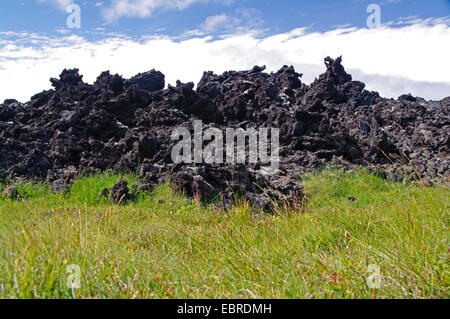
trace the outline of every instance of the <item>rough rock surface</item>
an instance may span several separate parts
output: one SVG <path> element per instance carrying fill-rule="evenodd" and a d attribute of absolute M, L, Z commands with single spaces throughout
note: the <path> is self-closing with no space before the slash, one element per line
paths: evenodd
<path fill-rule="evenodd" d="M 117 204 L 122 204 L 130 200 L 134 200 L 134 195 L 129 193 L 128 183 L 125 180 L 121 180 L 115 184 L 110 190 L 103 190 L 101 194 L 105 196 L 109 194 L 110 201 Z"/>
<path fill-rule="evenodd" d="M 4 196 L 12 200 L 16 200 L 20 199 L 20 197 L 17 188 L 13 186 L 6 186 L 2 193 L 3 195 Z"/>
<path fill-rule="evenodd" d="M 84 83 L 77 69 L 63 71 L 58 79 L 51 79 L 53 89 L 36 94 L 27 104 L 7 99 L 0 107 L 0 179 L 9 180 L 23 179 L 44 180 L 53 183 L 55 190 L 63 190 L 66 184 L 79 175 L 111 169 L 121 171 L 139 172 L 143 184 L 149 187 L 170 179 L 176 189 L 204 199 L 219 198 L 225 203 L 232 201 L 236 195 L 243 195 L 255 204 L 267 209 L 269 204 L 268 195 L 277 200 L 293 201 L 301 195 L 301 187 L 298 183 L 299 176 L 305 171 L 319 168 L 330 163 L 351 166 L 369 166 L 375 171 L 394 177 L 400 174 L 401 162 L 409 166 L 412 172 L 426 179 L 449 179 L 450 97 L 437 101 L 429 101 L 409 95 L 400 96 L 397 100 L 381 98 L 378 93 L 365 90 L 365 84 L 354 80 L 345 72 L 340 59 L 325 58 L 326 72 L 308 86 L 301 82 L 301 76 L 291 67 L 285 66 L 275 73 L 264 73 L 265 68 L 255 66 L 251 71 L 230 71 L 221 75 L 205 72 L 196 89 L 193 83 L 178 83 L 165 89 L 164 75 L 154 70 L 136 76 L 128 80 L 104 71 L 93 85 Z M 171 151 L 176 142 L 171 141 L 171 133 L 176 127 L 183 126 L 192 131 L 194 119 L 201 119 L 205 127 L 226 128 L 279 128 L 281 165 L 277 175 L 263 175 L 260 165 L 174 164 L 171 158 Z"/>

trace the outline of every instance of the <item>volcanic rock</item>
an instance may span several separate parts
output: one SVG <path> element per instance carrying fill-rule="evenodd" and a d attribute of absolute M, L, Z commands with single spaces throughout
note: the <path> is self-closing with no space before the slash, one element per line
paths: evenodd
<path fill-rule="evenodd" d="M 13 186 L 7 186 L 3 191 L 3 196 L 4 196 L 12 200 L 16 200 L 20 199 L 20 197 L 17 188 Z"/>
<path fill-rule="evenodd" d="M 118 204 L 122 204 L 130 200 L 134 200 L 134 195 L 130 194 L 129 191 L 128 184 L 125 180 L 121 180 L 115 184 L 111 189 L 109 192 L 110 194 L 110 198 L 111 202 Z"/>
<path fill-rule="evenodd" d="M 155 70 L 151 70 L 151 71 L 139 74 L 133 77 L 125 82 L 125 86 L 128 87 L 135 85 L 141 89 L 146 90 L 152 92 L 158 91 L 164 89 L 165 83 L 165 76 L 160 72 Z"/>
<path fill-rule="evenodd" d="M 107 71 L 102 73 L 93 85 L 84 83 L 77 69 L 63 71 L 58 79 L 50 79 L 53 89 L 34 95 L 29 102 L 23 103 L 10 99 L 0 105 L 0 180 L 46 180 L 58 191 L 63 191 L 73 178 L 90 173 L 96 173 L 111 169 L 123 172 L 139 172 L 141 188 L 149 189 L 170 179 L 176 190 L 206 201 L 217 200 L 227 205 L 244 196 L 253 205 L 269 210 L 273 202 L 295 203 L 302 195 L 302 188 L 298 181 L 303 173 L 330 165 L 341 167 L 364 167 L 387 178 L 429 181 L 447 181 L 449 176 L 450 97 L 437 101 L 429 101 L 407 94 L 401 96 L 396 100 L 383 98 L 376 92 L 366 90 L 364 83 L 354 80 L 344 69 L 341 58 L 334 59 L 327 57 L 325 61 L 326 70 L 310 86 L 301 82 L 302 74 L 296 72 L 292 66 L 283 66 L 277 73 L 265 73 L 265 67 L 256 66 L 249 71 L 229 71 L 219 75 L 206 71 L 198 84 L 178 82 L 165 88 L 164 74 L 154 70 L 137 75 L 128 80 Z M 170 138 L 175 128 L 184 127 L 192 134 L 195 120 L 202 120 L 205 128 L 215 128 L 224 133 L 227 128 L 257 129 L 264 128 L 278 128 L 280 132 L 280 166 L 274 175 L 266 175 L 262 164 L 174 164 L 170 153 L 177 142 Z M 122 181 L 106 194 L 115 202 L 132 197 L 126 183 Z"/>

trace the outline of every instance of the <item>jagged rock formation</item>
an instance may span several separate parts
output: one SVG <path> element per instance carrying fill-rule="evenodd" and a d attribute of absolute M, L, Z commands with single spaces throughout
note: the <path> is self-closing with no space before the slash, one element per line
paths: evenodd
<path fill-rule="evenodd" d="M 243 195 L 253 203 L 266 208 L 269 204 L 268 195 L 277 200 L 296 200 L 302 194 L 298 179 L 304 171 L 318 168 L 330 163 L 372 167 L 375 171 L 398 175 L 399 160 L 406 162 L 414 173 L 426 179 L 447 179 L 449 169 L 450 97 L 439 101 L 430 101 L 404 94 L 396 100 L 381 98 L 378 93 L 365 90 L 364 83 L 354 81 L 341 65 L 341 59 L 325 58 L 326 72 L 309 86 L 301 82 L 301 76 L 291 67 L 285 66 L 276 73 L 264 73 L 264 67 L 255 67 L 251 70 L 242 72 L 230 71 L 221 75 L 205 72 L 196 89 L 193 83 L 178 83 L 164 90 L 164 75 L 154 70 L 125 80 L 121 76 L 103 72 L 93 85 L 85 84 L 77 70 L 64 70 L 59 79 L 50 79 L 54 89 L 39 93 L 23 104 L 13 100 L 6 100 L 0 107 L 0 179 L 39 179 L 62 185 L 79 175 L 111 169 L 122 171 L 139 171 L 144 189 L 171 178 L 175 188 L 193 196 L 198 195 L 204 199 L 219 197 L 227 203 L 237 195 Z M 228 127 L 243 128 L 275 127 L 280 129 L 280 149 L 281 167 L 277 174 L 268 176 L 262 173 L 260 165 L 174 164 L 171 158 L 171 150 L 175 143 L 171 138 L 171 131 L 181 125 L 192 131 L 194 119 L 201 119 L 206 127 L 224 129 Z"/>

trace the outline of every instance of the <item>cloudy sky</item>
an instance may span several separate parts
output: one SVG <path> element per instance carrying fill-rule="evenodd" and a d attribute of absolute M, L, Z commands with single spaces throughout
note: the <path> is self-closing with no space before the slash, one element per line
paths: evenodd
<path fill-rule="evenodd" d="M 219 73 L 232 69 L 248 69 L 255 65 L 266 65 L 269 71 L 274 71 L 285 65 L 294 65 L 297 71 L 304 74 L 303 81 L 310 84 L 324 70 L 323 57 L 343 55 L 344 65 L 354 79 L 365 82 L 369 90 L 379 91 L 383 96 L 396 98 L 405 92 L 431 99 L 440 99 L 450 95 L 450 0 L 386 0 L 382 1 L 348 0 L 277 0 L 102 0 L 95 1 L 67 0 L 21 0 L 0 2 L 0 102 L 7 97 L 25 101 L 39 91 L 50 88 L 49 78 L 57 76 L 65 68 L 79 68 L 86 81 L 91 83 L 105 69 L 126 77 L 155 68 L 163 72 L 169 84 L 177 80 L 198 82 L 203 72 L 209 70 Z M 376 4 L 380 10 L 380 24 L 374 28 L 375 17 L 372 4 Z"/>

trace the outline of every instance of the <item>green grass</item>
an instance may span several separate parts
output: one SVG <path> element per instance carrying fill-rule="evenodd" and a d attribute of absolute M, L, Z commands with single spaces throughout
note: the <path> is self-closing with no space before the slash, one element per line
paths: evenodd
<path fill-rule="evenodd" d="M 111 186 L 122 177 L 114 174 L 87 177 L 77 180 L 67 194 L 51 194 L 46 185 L 24 184 L 17 185 L 23 200 L 15 201 L 0 196 L 0 298 L 387 298 L 449 298 L 448 252 L 449 188 L 444 186 L 425 187 L 397 184 L 360 172 L 350 174 L 330 170 L 303 178 L 307 200 L 295 209 L 279 211 L 276 215 L 254 214 L 245 202 L 225 212 L 211 206 L 205 207 L 173 192 L 168 184 L 162 185 L 149 194 L 140 194 L 136 201 L 119 207 L 97 196 L 102 188 Z M 67 266 L 77 264 L 81 271 L 81 289 L 71 289 L 66 286 L 68 275 Z M 367 269 L 372 263 L 379 266 L 382 280 L 380 288 L 369 288 L 366 280 L 373 273 Z M 130 183 L 137 181 L 135 176 L 125 176 Z M 347 200 L 353 195 L 357 201 Z"/>

